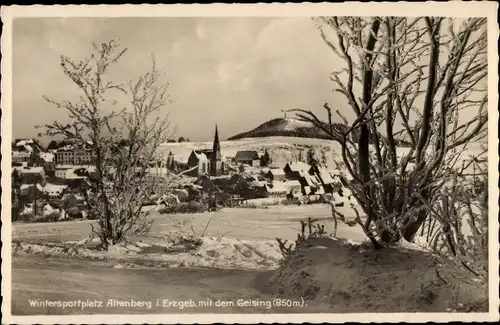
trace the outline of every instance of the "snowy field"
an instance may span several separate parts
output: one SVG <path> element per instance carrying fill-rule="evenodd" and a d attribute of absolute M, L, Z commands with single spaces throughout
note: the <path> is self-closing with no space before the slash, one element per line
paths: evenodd
<path fill-rule="evenodd" d="M 238 151 L 247 150 L 254 150 L 262 154 L 266 149 L 273 160 L 273 165 L 284 166 L 289 161 L 295 160 L 300 150 L 305 150 L 311 148 L 320 150 L 322 149 L 326 152 L 330 151 L 333 154 L 328 154 L 330 160 L 337 157 L 336 152 L 340 153 L 338 144 L 328 140 L 290 137 L 267 137 L 265 138 L 252 138 L 221 142 L 221 152 L 224 158 L 229 158 L 234 157 Z M 161 145 L 158 152 L 159 156 L 166 158 L 170 151 L 175 155 L 178 160 L 183 161 L 187 161 L 192 150 L 199 149 L 212 149 L 213 142 L 184 142 L 182 143 L 168 143 Z"/>
<path fill-rule="evenodd" d="M 286 206 L 270 206 L 266 209 L 225 208 L 217 212 L 190 214 L 161 215 L 153 212 L 149 217 L 153 222 L 150 234 L 158 234 L 172 231 L 174 226 L 182 221 L 192 224 L 196 233 L 201 234 L 208 223 L 205 235 L 216 237 L 225 237 L 242 239 L 273 240 L 277 237 L 294 241 L 301 227 L 299 221 L 310 217 L 314 219 L 327 219 L 331 218 L 330 206 L 322 204 L 296 206 L 292 205 Z M 12 236 L 13 240 L 30 240 L 60 241 L 79 240 L 87 238 L 89 234 L 91 221 L 69 221 L 56 223 L 35 223 L 27 224 L 19 223 L 13 224 Z M 338 237 L 364 240 L 363 232 L 357 229 L 339 225 Z M 330 220 L 325 220 L 326 230 L 331 231 L 333 224 Z M 353 215 L 348 208 L 338 208 L 344 210 L 347 215 Z M 187 232 L 191 231 L 188 226 Z"/>
<path fill-rule="evenodd" d="M 337 142 L 329 140 L 308 138 L 290 137 L 267 137 L 263 138 L 249 138 L 231 141 L 221 141 L 221 153 L 226 158 L 235 157 L 237 151 L 246 150 L 255 150 L 260 153 L 268 151 L 275 166 L 283 167 L 286 163 L 297 159 L 300 151 L 314 149 L 318 159 L 326 158 L 326 165 L 331 166 L 335 166 L 334 161 L 341 162 L 341 147 Z M 157 154 L 165 159 L 170 151 L 175 155 L 177 160 L 186 162 L 192 150 L 203 149 L 211 149 L 214 144 L 211 142 L 196 142 L 166 143 L 160 146 Z M 464 154 L 464 160 L 478 154 L 487 148 L 487 144 L 477 143 L 472 143 Z M 409 148 L 400 147 L 397 152 L 400 156 L 408 152 Z"/>
<path fill-rule="evenodd" d="M 184 215 L 166 215 L 152 214 L 153 225 L 148 235 L 132 238 L 132 242 L 138 243 L 147 249 L 165 246 L 165 238 L 171 237 L 177 234 L 202 236 L 203 242 L 202 246 L 194 252 L 181 252 L 174 254 L 167 254 L 157 251 L 141 254 L 139 249 L 132 247 L 124 247 L 105 252 L 97 252 L 82 248 L 69 251 L 60 246 L 78 243 L 82 244 L 89 235 L 92 221 L 76 221 L 56 223 L 14 224 L 12 236 L 14 242 L 21 243 L 12 247 L 16 254 L 26 254 L 56 256 L 76 256 L 93 259 L 101 259 L 110 258 L 120 262 L 117 267 L 128 267 L 140 260 L 159 266 L 166 264 L 170 267 L 207 267 L 243 269 L 276 269 L 282 256 L 275 238 L 280 238 L 293 243 L 300 231 L 300 221 L 308 218 L 319 219 L 325 226 L 325 230 L 331 234 L 334 224 L 330 218 L 330 207 L 326 205 L 308 205 L 306 206 L 271 206 L 266 209 L 244 209 L 240 208 L 226 209 L 211 213 Z M 364 235 L 358 227 L 348 227 L 339 223 L 338 237 L 360 242 L 364 241 Z"/>

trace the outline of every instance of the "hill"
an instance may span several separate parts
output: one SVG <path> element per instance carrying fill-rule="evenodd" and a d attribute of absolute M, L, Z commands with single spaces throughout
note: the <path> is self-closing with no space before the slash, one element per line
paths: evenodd
<path fill-rule="evenodd" d="M 230 140 L 236 140 L 246 138 L 277 137 L 278 136 L 307 138 L 330 139 L 330 136 L 321 129 L 309 122 L 291 118 L 276 118 L 268 121 L 249 131 L 238 134 L 227 139 Z M 339 123 L 335 123 L 333 127 L 340 133 L 344 132 L 348 128 L 344 125 Z"/>
<path fill-rule="evenodd" d="M 228 140 L 237 140 L 247 138 L 283 137 L 311 138 L 332 140 L 331 136 L 311 122 L 292 118 L 276 118 L 270 120 L 247 132 L 241 133 L 228 138 Z M 334 134 L 338 135 L 340 142 L 343 137 L 341 136 L 346 133 L 349 129 L 347 125 L 340 123 L 332 123 L 334 131 Z M 350 135 L 351 139 L 357 142 L 359 135 L 359 129 L 355 128 Z M 407 147 L 410 145 L 408 142 L 400 140 L 396 140 L 397 146 Z M 384 136 L 380 135 L 381 140 L 385 138 Z M 369 143 L 373 143 L 373 139 L 371 138 Z M 327 128 L 328 124 L 324 124 L 325 128 Z"/>

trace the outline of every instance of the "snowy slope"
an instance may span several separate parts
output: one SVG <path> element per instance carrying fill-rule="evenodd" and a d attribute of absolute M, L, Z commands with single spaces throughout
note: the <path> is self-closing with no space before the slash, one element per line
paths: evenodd
<path fill-rule="evenodd" d="M 324 139 L 328 137 L 321 129 L 313 125 L 313 123 L 293 118 L 275 118 L 264 123 L 252 130 L 230 137 L 229 140 L 235 140 L 244 138 L 284 136 L 293 137 L 315 138 Z M 339 129 L 345 126 L 338 124 Z"/>

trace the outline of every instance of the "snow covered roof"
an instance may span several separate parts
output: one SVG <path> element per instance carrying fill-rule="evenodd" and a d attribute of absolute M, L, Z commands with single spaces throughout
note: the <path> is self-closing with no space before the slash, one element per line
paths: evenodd
<path fill-rule="evenodd" d="M 315 175 L 311 175 L 306 171 L 300 171 L 299 174 L 309 187 L 310 186 L 316 186 L 320 184 L 320 182 Z"/>
<path fill-rule="evenodd" d="M 57 152 L 72 151 L 76 149 L 81 150 L 85 150 L 90 151 L 92 150 L 91 146 L 93 145 L 92 141 L 84 141 L 80 139 L 76 138 L 67 138 L 60 143 L 58 148 L 53 151 Z"/>
<path fill-rule="evenodd" d="M 268 185 L 265 185 L 266 189 L 269 193 L 285 193 L 295 188 L 296 189 L 301 188 L 301 185 L 299 181 L 293 180 L 289 180 L 291 181 L 279 182 L 273 182 L 272 187 Z"/>
<path fill-rule="evenodd" d="M 30 153 L 29 152 L 19 151 L 12 151 L 12 156 L 15 157 L 30 157 Z"/>
<path fill-rule="evenodd" d="M 33 144 L 36 142 L 32 139 L 22 139 L 24 140 L 19 140 L 16 142 L 16 146 L 23 146 L 27 144 Z"/>
<path fill-rule="evenodd" d="M 65 145 L 61 147 L 54 151 L 57 152 L 61 152 L 70 151 L 74 150 L 74 146 L 70 144 L 69 145 Z"/>
<path fill-rule="evenodd" d="M 343 173 L 338 169 L 329 169 L 328 171 L 331 176 L 340 175 Z"/>
<path fill-rule="evenodd" d="M 269 183 L 265 181 L 263 181 L 255 180 L 250 183 L 251 186 L 259 187 L 263 187 Z"/>
<path fill-rule="evenodd" d="M 330 184 L 335 182 L 333 178 L 329 172 L 326 168 L 320 168 L 319 171 L 319 175 L 325 184 Z"/>
<path fill-rule="evenodd" d="M 259 158 L 257 151 L 248 150 L 246 151 L 239 151 L 236 153 L 235 160 L 239 161 L 240 160 L 245 160 L 243 161 L 252 160 L 258 160 Z"/>
<path fill-rule="evenodd" d="M 299 181 L 295 180 L 289 180 L 284 182 L 279 182 L 277 183 L 285 184 L 285 186 L 292 187 L 301 187 L 301 183 Z"/>
<path fill-rule="evenodd" d="M 291 162 L 293 163 L 288 163 L 289 168 L 293 171 L 307 171 L 309 170 L 311 166 L 309 164 L 302 162 Z"/>
<path fill-rule="evenodd" d="M 22 192 L 22 190 L 25 190 L 34 186 L 34 184 L 21 184 L 20 188 Z"/>
<path fill-rule="evenodd" d="M 325 194 L 325 191 L 323 187 L 319 187 L 315 193 L 316 194 Z"/>
<path fill-rule="evenodd" d="M 331 178 L 333 178 L 334 182 L 341 182 L 341 180 L 340 175 L 335 175 Z"/>
<path fill-rule="evenodd" d="M 42 191 L 49 194 L 50 195 L 55 195 L 60 194 L 69 186 L 65 185 L 60 185 L 56 184 L 46 183 L 45 186 L 41 187 L 41 191 Z"/>
<path fill-rule="evenodd" d="M 53 153 L 43 152 L 40 153 L 40 158 L 46 162 L 48 163 L 50 162 L 54 162 L 55 156 Z"/>
<path fill-rule="evenodd" d="M 27 168 L 18 168 L 18 171 L 22 174 L 39 174 L 44 172 L 43 167 L 29 167 Z"/>
<path fill-rule="evenodd" d="M 59 165 L 54 168 L 57 170 L 66 170 L 74 168 L 74 166 L 70 165 Z"/>
<path fill-rule="evenodd" d="M 68 179 L 84 179 L 87 177 L 83 176 L 79 176 L 74 173 L 74 170 L 68 170 L 66 173 L 65 178 Z"/>
<path fill-rule="evenodd" d="M 198 160 L 208 160 L 208 158 L 205 153 L 201 152 L 202 151 L 193 150 L 192 153 L 196 156 Z"/>
<path fill-rule="evenodd" d="M 18 140 L 15 145 L 18 147 L 32 148 L 32 145 L 34 145 L 37 143 L 32 139 L 24 139 L 22 140 Z"/>
<path fill-rule="evenodd" d="M 273 174 L 271 175 L 285 175 L 285 171 L 282 169 L 277 168 L 275 169 L 270 169 L 269 172 Z"/>

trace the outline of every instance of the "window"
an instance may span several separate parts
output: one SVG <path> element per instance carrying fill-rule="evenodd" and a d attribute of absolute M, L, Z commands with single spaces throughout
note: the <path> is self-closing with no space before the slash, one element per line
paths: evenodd
<path fill-rule="evenodd" d="M 204 161 L 201 166 L 202 167 L 202 171 L 200 172 L 205 173 L 206 171 L 206 167 Z"/>

